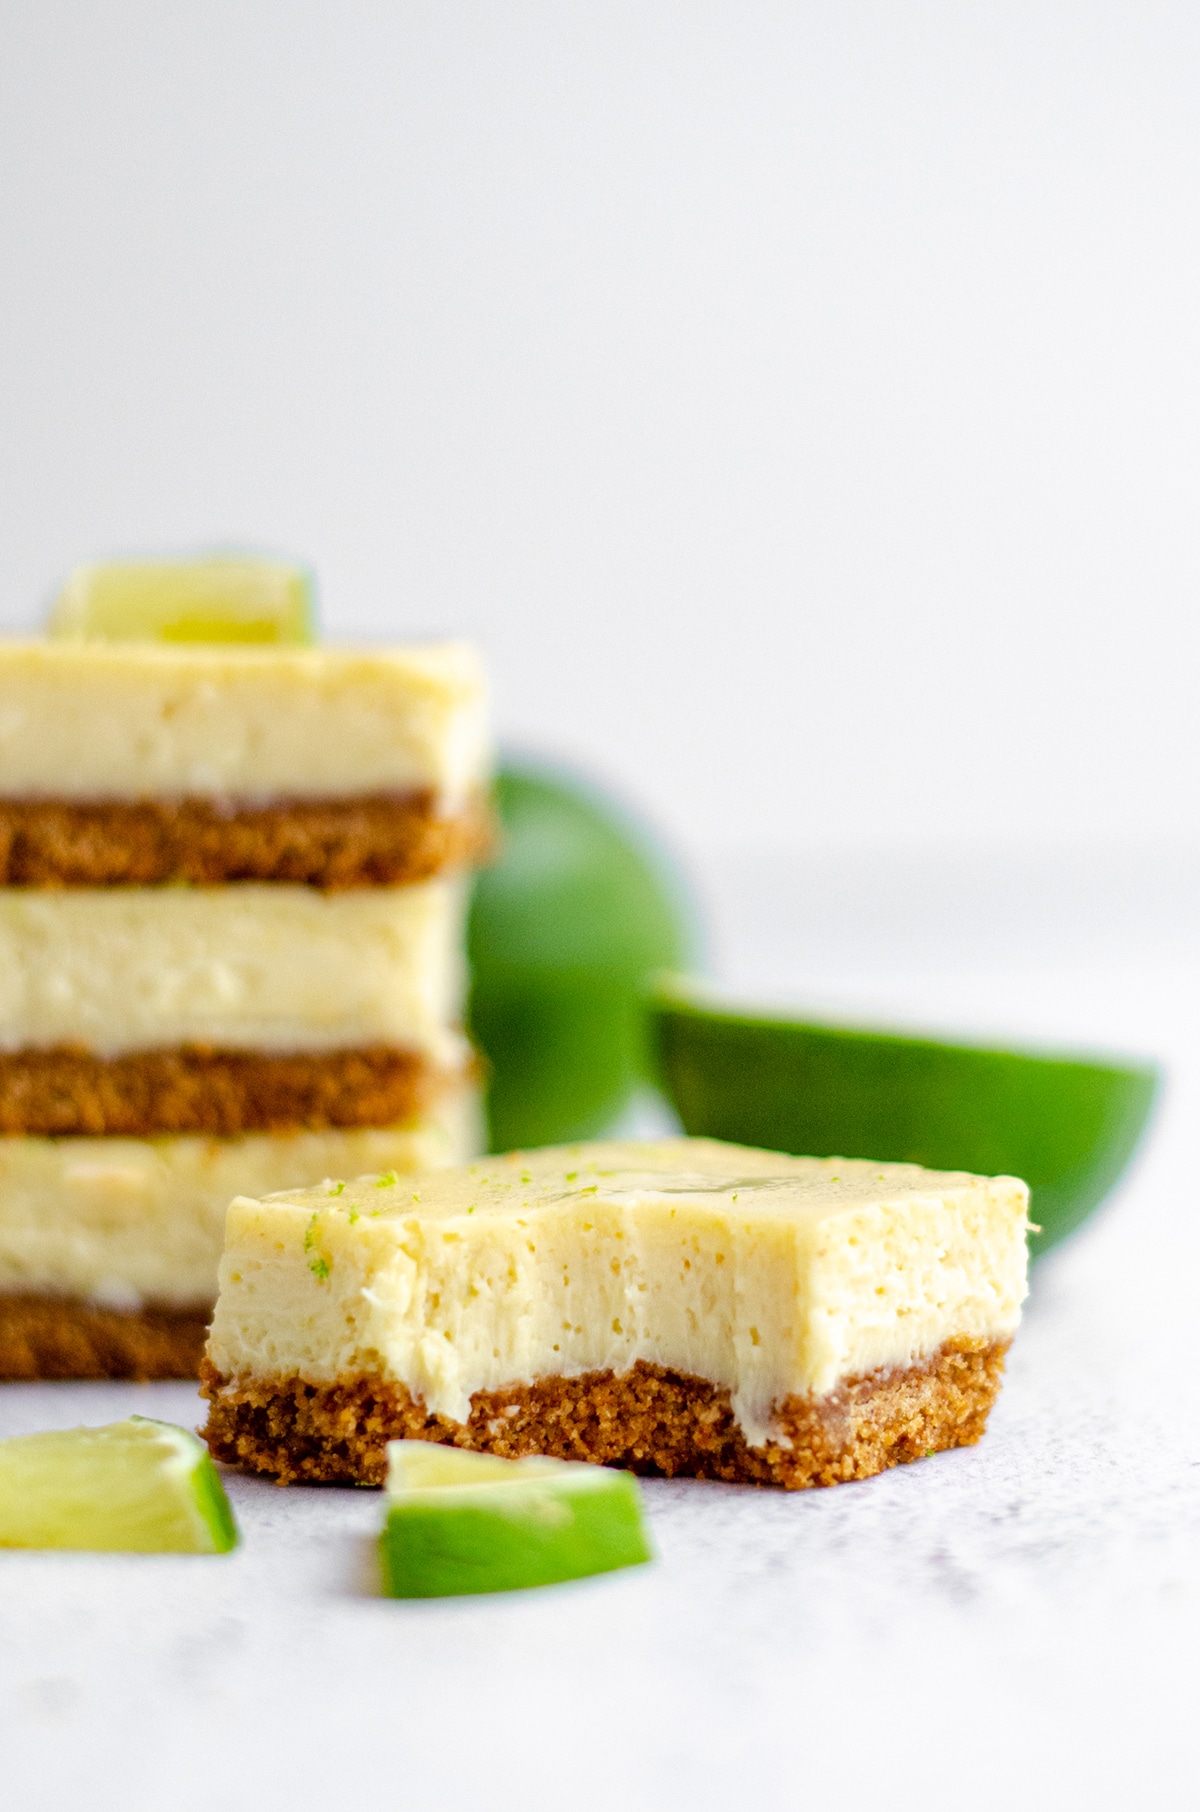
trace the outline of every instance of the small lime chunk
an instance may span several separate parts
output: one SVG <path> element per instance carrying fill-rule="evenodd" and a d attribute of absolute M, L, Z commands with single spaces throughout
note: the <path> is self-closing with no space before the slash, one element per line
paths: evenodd
<path fill-rule="evenodd" d="M 223 1553 L 235 1547 L 239 1535 L 221 1480 L 202 1441 L 179 1426 L 136 1416 L 111 1425 L 15 1437 L 0 1441 L 0 1547 L 146 1552 Z"/>
<path fill-rule="evenodd" d="M 585 1464 L 538 1457 L 513 1461 L 427 1442 L 401 1441 L 388 1444 L 387 1516 L 380 1544 L 385 1590 L 391 1597 L 418 1598 L 499 1592 L 566 1581 L 647 1562 L 654 1557 L 643 1525 L 639 1487 L 631 1474 Z"/>
<path fill-rule="evenodd" d="M 119 563 L 76 567 L 54 608 L 47 627 L 54 639 L 305 645 L 316 639 L 311 581 L 305 569 L 279 561 L 232 557 L 214 557 L 195 561 Z"/>

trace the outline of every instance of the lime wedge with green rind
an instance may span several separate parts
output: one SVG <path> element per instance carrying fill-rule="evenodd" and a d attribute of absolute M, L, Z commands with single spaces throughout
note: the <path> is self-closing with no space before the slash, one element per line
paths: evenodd
<path fill-rule="evenodd" d="M 590 1138 L 609 1128 L 648 1069 L 641 998 L 650 974 L 680 964 L 687 954 L 689 917 L 681 888 L 643 830 L 615 803 L 576 778 L 531 767 L 506 766 L 498 778 L 495 801 L 502 828 L 499 858 L 477 878 L 469 925 L 471 975 L 470 1028 L 491 1066 L 488 1106 L 492 1150 L 503 1150 Z"/>
<path fill-rule="evenodd" d="M 142 1552 L 223 1553 L 235 1547 L 239 1535 L 221 1480 L 204 1444 L 196 1436 L 175 1425 L 136 1416 L 107 1426 L 41 1433 L 0 1440 L 0 1547 Z"/>
<path fill-rule="evenodd" d="M 540 1457 L 514 1461 L 421 1442 L 393 1442 L 388 1449 L 387 1513 L 380 1544 L 385 1593 L 396 1598 L 423 1598 L 502 1592 L 568 1581 L 647 1562 L 654 1557 L 642 1521 L 640 1490 L 632 1475 L 595 1466 Z"/>
<path fill-rule="evenodd" d="M 47 631 L 55 639 L 280 645 L 308 645 L 316 639 L 311 577 L 302 567 L 278 561 L 229 556 L 190 561 L 113 563 L 80 567 L 74 570 L 50 617 Z"/>
<path fill-rule="evenodd" d="M 1133 1154 L 1148 1120 L 1160 1080 L 1155 1066 L 1142 1062 L 983 1047 L 886 1032 L 772 1018 L 716 1006 L 673 987 L 663 987 L 651 999 L 650 1021 L 662 1082 L 687 1132 L 797 1154 L 915 1162 L 932 1168 L 1021 1176 L 1031 1187 L 1032 1252 L 1044 1251 L 1078 1226 L 1114 1185 Z"/>

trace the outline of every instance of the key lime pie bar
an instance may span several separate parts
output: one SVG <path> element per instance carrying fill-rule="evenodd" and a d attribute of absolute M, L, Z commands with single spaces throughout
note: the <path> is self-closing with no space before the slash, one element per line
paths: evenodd
<path fill-rule="evenodd" d="M 269 1191 L 370 1168 L 400 1172 L 463 1159 L 476 1149 L 472 1058 L 461 1032 L 463 870 L 484 847 L 486 756 L 482 679 L 474 653 L 458 644 L 390 650 L 67 639 L 0 644 L 0 1377 L 194 1375 L 215 1290 L 225 1207 L 237 1188 Z"/>
<path fill-rule="evenodd" d="M 701 1139 L 599 1144 L 521 1153 L 409 1179 L 387 1176 L 233 1201 L 229 1210 L 219 1296 L 202 1373 L 213 1454 L 282 1480 L 383 1481 L 387 1440 L 416 1437 L 511 1456 L 539 1453 L 654 1471 L 805 1487 L 864 1477 L 936 1450 L 973 1443 L 982 1435 L 1026 1289 L 1026 1187 L 1021 1181 L 858 1161 L 798 1159 Z"/>

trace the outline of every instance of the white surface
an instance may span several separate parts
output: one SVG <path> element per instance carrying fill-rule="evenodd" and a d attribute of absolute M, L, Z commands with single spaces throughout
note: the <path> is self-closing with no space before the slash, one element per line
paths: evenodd
<path fill-rule="evenodd" d="M 1 0 L 0 323 L 0 622 L 30 624 L 75 560 L 239 540 L 312 560 L 328 625 L 339 634 L 466 631 L 486 646 L 505 735 L 571 751 L 623 783 L 682 838 L 890 838 L 1200 831 L 1200 715 L 1194 709 L 1200 441 L 1200 140 L 1195 99 L 1200 13 L 1184 0 L 704 0 L 208 0 L 200 7 L 145 0 Z"/>
<path fill-rule="evenodd" d="M 1195 1365 L 1196 1277 L 1200 1256 L 1194 1150 L 1200 1080 L 1200 945 L 1178 940 L 1155 967 L 1153 919 L 1120 957 L 1000 962 L 993 931 L 980 916 L 943 938 L 944 967 L 904 979 L 883 934 L 836 973 L 793 940 L 805 887 L 776 878 L 769 912 L 727 893 L 721 907 L 731 975 L 878 1001 L 961 1023 L 1000 1019 L 1070 1041 L 1101 1041 L 1159 1053 L 1172 1067 L 1161 1122 L 1127 1186 L 1088 1230 L 1041 1265 L 1000 1404 L 984 1443 L 856 1485 L 796 1496 L 686 1482 L 653 1482 L 645 1489 L 660 1559 L 655 1568 L 514 1598 L 419 1605 L 382 1602 L 374 1587 L 370 1543 L 381 1510 L 374 1494 L 230 1482 L 247 1543 L 235 1557 L 209 1561 L 10 1555 L 0 1557 L 0 1699 L 7 1788 L 23 1812 L 52 1812 L 77 1800 L 94 1812 L 386 1804 L 438 1809 L 764 1806 L 1172 1808 L 1196 1804 L 1194 1681 L 1200 1657 L 1200 1376 Z M 41 1386 L 0 1390 L 3 1432 L 149 1412 L 192 1422 L 198 1403 L 188 1387 Z"/>

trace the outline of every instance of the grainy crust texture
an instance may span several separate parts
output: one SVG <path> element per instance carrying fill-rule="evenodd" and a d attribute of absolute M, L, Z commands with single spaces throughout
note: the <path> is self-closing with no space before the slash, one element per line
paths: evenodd
<path fill-rule="evenodd" d="M 921 1364 L 853 1379 L 824 1400 L 790 1397 L 776 1407 L 776 1424 L 790 1442 L 750 1447 L 734 1418 L 728 1392 L 702 1379 L 640 1362 L 623 1375 L 604 1371 L 475 1394 L 466 1424 L 430 1414 L 399 1384 L 368 1378 L 321 1386 L 295 1379 L 223 1379 L 206 1358 L 201 1368 L 202 1394 L 211 1401 L 205 1436 L 216 1459 L 273 1476 L 281 1485 L 301 1481 L 382 1484 L 386 1442 L 398 1438 L 426 1439 L 514 1458 L 533 1453 L 617 1465 L 648 1474 L 692 1476 L 803 1489 L 872 1476 L 892 1465 L 979 1441 L 1000 1386 L 1008 1341 L 951 1340 Z"/>
<path fill-rule="evenodd" d="M 133 1313 L 109 1310 L 71 1299 L 0 1294 L 0 1381 L 77 1380 L 121 1379 L 138 1381 L 195 1378 L 198 1372 L 211 1311 L 204 1309 L 147 1308 Z"/>
<path fill-rule="evenodd" d="M 70 1047 L 0 1053 L 0 1134 L 149 1137 L 164 1134 L 220 1135 L 400 1125 L 429 1108 L 445 1091 L 462 1083 L 465 1071 L 443 1071 L 418 1053 L 382 1045 L 317 1053 L 270 1053 L 183 1046 L 104 1059 Z"/>
<path fill-rule="evenodd" d="M 0 800 L 0 885 L 44 888 L 178 884 L 215 885 L 241 881 L 306 884 L 326 890 L 407 884 L 484 859 L 492 846 L 492 824 L 482 798 L 457 814 L 443 815 L 431 790 L 396 796 L 371 796 L 333 800 L 292 800 L 260 805 L 199 799 L 83 802 L 28 799 Z"/>

